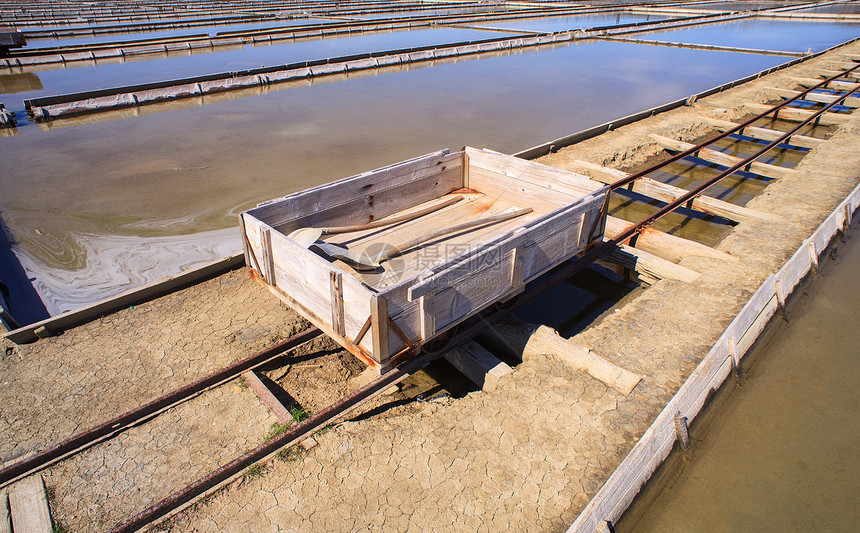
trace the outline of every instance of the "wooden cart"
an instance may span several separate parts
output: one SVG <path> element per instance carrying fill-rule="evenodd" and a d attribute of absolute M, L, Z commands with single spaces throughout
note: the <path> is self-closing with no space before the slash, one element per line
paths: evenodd
<path fill-rule="evenodd" d="M 585 177 L 496 152 L 467 147 L 455 153 L 443 150 L 270 201 L 240 214 L 247 265 L 254 269 L 276 295 L 370 366 L 382 371 L 418 351 L 418 347 L 492 304 L 522 292 L 524 284 L 603 239 L 608 188 Z M 321 247 L 330 250 L 332 244 L 344 245 L 351 253 L 368 255 L 397 246 L 398 252 L 372 271 L 359 271 L 313 245 L 306 247 L 287 235 L 301 228 L 317 228 L 382 222 L 445 205 L 416 219 L 375 228 L 323 236 Z M 493 218 L 509 212 L 512 218 L 447 234 L 404 249 L 400 244 L 468 222 Z"/>

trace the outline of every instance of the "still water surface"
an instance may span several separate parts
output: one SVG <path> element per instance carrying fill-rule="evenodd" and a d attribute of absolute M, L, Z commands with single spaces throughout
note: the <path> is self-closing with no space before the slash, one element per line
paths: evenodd
<path fill-rule="evenodd" d="M 42 131 L 36 124 L 24 124 L 16 137 L 0 138 L 2 215 L 18 244 L 18 251 L 52 313 L 72 308 L 240 249 L 235 213 L 271 198 L 445 147 L 484 146 L 510 153 L 773 66 L 786 58 L 602 42 L 593 42 L 470 59 L 432 66 L 412 65 L 396 72 L 324 80 L 298 86 L 273 86 L 268 93 L 242 97 L 230 93 L 216 103 L 200 106 L 188 101 L 169 113 L 145 113 L 135 117 Z"/>
<path fill-rule="evenodd" d="M 821 22 L 811 23 L 807 21 L 795 20 L 745 19 L 736 21 L 710 24 L 697 27 L 688 27 L 645 34 L 636 34 L 634 38 L 689 43 L 784 51 L 805 52 L 809 50 L 817 52 L 854 38 L 860 36 L 860 24 L 852 23 Z"/>

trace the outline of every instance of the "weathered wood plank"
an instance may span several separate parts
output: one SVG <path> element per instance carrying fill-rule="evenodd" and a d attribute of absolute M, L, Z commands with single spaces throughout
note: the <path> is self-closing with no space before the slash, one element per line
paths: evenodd
<path fill-rule="evenodd" d="M 765 163 L 754 161 L 746 165 L 743 169 L 769 178 L 777 179 L 796 174 L 795 170 Z M 723 166 L 730 167 L 744 160 L 740 158 L 715 150 L 707 148 L 702 148 L 695 156 L 703 160 Z M 669 151 L 679 152 L 688 150 L 694 147 L 693 144 L 673 139 L 656 134 L 649 134 L 649 137 L 656 141 L 660 146 Z"/>
<path fill-rule="evenodd" d="M 9 501 L 7 491 L 4 489 L 0 489 L 0 533 L 12 533 L 11 524 L 11 518 L 9 510 Z"/>
<path fill-rule="evenodd" d="M 495 390 L 501 378 L 513 371 L 511 367 L 496 357 L 476 342 L 470 341 L 444 354 L 444 358 L 466 377 L 478 386 L 485 392 L 491 392 Z"/>
<path fill-rule="evenodd" d="M 507 352 L 511 355 L 525 360 L 532 356 L 544 355 L 553 356 L 576 370 L 584 371 L 599 381 L 625 395 L 629 395 L 643 377 L 617 365 L 588 349 L 563 338 L 553 329 L 543 325 L 529 324 L 515 318 L 508 318 L 496 326 L 481 333 L 478 338 L 481 342 L 495 350 Z"/>
<path fill-rule="evenodd" d="M 823 78 L 830 78 L 834 76 L 840 75 L 844 78 L 849 79 L 860 79 L 860 72 L 856 71 L 851 72 L 847 72 L 841 69 L 837 70 L 827 69 L 817 69 L 819 75 Z"/>
<path fill-rule="evenodd" d="M 692 203 L 691 208 L 702 212 L 738 222 L 747 222 L 755 220 L 768 220 L 777 221 L 783 219 L 780 216 L 762 212 L 703 195 L 695 198 Z M 675 200 L 688 192 L 687 190 L 657 181 L 643 176 L 632 183 L 632 191 L 667 203 Z M 574 160 L 567 163 L 578 167 L 591 174 L 594 180 L 609 184 L 614 183 L 629 176 L 626 172 L 608 168 L 580 160 Z"/>
<path fill-rule="evenodd" d="M 823 86 L 829 89 L 844 91 L 852 91 L 860 88 L 860 83 L 856 83 L 837 80 L 834 80 Z M 817 78 L 797 77 L 793 76 L 789 78 L 794 81 L 799 85 L 806 88 L 813 87 L 823 82 L 821 78 Z"/>
<path fill-rule="evenodd" d="M 388 358 L 390 353 L 389 346 L 388 303 L 385 297 L 380 295 L 374 295 L 371 299 L 370 305 L 371 309 L 371 333 L 374 358 L 379 362 L 383 362 Z"/>
<path fill-rule="evenodd" d="M 768 141 L 773 141 L 781 137 L 786 132 L 755 126 L 747 126 L 738 132 L 738 134 Z M 826 140 L 804 135 L 796 134 L 787 139 L 784 143 L 790 145 L 812 149 L 821 145 Z M 724 132 L 730 129 L 735 128 L 739 124 L 733 122 L 721 120 L 703 116 L 700 118 L 720 132 Z"/>
<path fill-rule="evenodd" d="M 340 180 L 264 203 L 247 213 L 283 232 L 288 232 L 300 225 L 312 226 L 318 221 L 324 221 L 326 225 L 350 225 L 370 222 L 443 195 L 462 186 L 462 157 L 460 153 L 451 154 L 444 150 Z"/>
<path fill-rule="evenodd" d="M 609 252 L 602 259 L 643 274 L 648 278 L 673 280 L 687 282 L 691 282 L 700 277 L 700 273 L 644 251 L 622 244 Z"/>
<path fill-rule="evenodd" d="M 51 533 L 53 528 L 44 484 L 41 474 L 35 474 L 16 483 L 9 488 L 9 503 L 11 515 L 12 530 L 16 533 Z"/>
<path fill-rule="evenodd" d="M 735 257 L 700 243 L 668 234 L 652 228 L 646 228 L 639 235 L 635 244 L 636 248 L 653 254 L 676 263 L 688 257 L 707 257 L 727 261 L 738 261 Z M 606 230 L 605 234 L 607 238 L 613 238 L 630 226 L 631 222 L 614 217 L 608 216 L 606 222 Z"/>
<path fill-rule="evenodd" d="M 771 114 L 772 117 L 788 121 L 801 122 L 814 115 L 814 111 L 789 107 L 785 107 L 778 110 L 775 114 Z M 840 125 L 845 123 L 851 118 L 847 115 L 830 112 L 823 112 L 819 118 L 819 123 L 823 125 Z M 745 103 L 744 107 L 752 113 L 761 113 L 771 109 L 772 106 L 752 103 Z"/>
<path fill-rule="evenodd" d="M 807 101 L 828 104 L 834 102 L 839 98 L 839 95 L 826 94 L 812 91 L 803 95 L 802 99 Z M 800 95 L 801 91 L 778 88 L 769 88 L 766 89 L 772 92 L 783 98 L 788 99 Z M 857 108 L 860 107 L 860 96 L 848 96 L 840 105 Z"/>
<path fill-rule="evenodd" d="M 244 380 L 263 403 L 268 407 L 281 423 L 287 424 L 293 421 L 292 415 L 290 414 L 289 409 L 280 402 L 266 385 L 262 381 L 252 369 L 241 373 Z"/>

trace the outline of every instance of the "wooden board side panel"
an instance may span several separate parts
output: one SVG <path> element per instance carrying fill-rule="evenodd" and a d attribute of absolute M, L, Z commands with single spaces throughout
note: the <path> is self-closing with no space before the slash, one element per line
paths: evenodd
<path fill-rule="evenodd" d="M 601 185 L 583 175 L 500 153 L 486 149 L 478 150 L 467 146 L 465 150 L 470 159 L 470 164 L 474 167 L 478 167 L 498 174 L 500 178 L 513 177 L 556 191 L 578 198 L 586 196 L 600 189 Z"/>
<path fill-rule="evenodd" d="M 381 218 L 462 187 L 462 154 L 442 154 L 438 153 L 403 164 L 387 167 L 325 185 L 306 190 L 260 206 L 248 211 L 254 217 L 281 231 L 291 230 L 290 222 L 301 221 L 296 227 L 322 222 L 328 225 L 343 225 L 364 223 Z M 423 199 L 413 195 L 420 194 Z"/>

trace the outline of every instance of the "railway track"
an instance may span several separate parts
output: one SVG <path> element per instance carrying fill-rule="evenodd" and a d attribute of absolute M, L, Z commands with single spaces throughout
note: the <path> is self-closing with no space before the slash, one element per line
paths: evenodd
<path fill-rule="evenodd" d="M 254 463 L 264 460 L 319 428 L 329 424 L 425 366 L 451 349 L 474 338 L 490 324 L 498 322 L 515 310 L 597 260 L 602 260 L 624 243 L 634 244 L 638 236 L 661 218 L 683 207 L 696 209 L 696 202 L 707 189 L 740 170 L 755 173 L 754 163 L 776 147 L 792 143 L 792 139 L 815 145 L 811 138 L 798 134 L 803 128 L 816 124 L 854 96 L 860 86 L 857 82 L 860 63 L 853 63 L 840 71 L 830 72 L 819 82 L 806 82 L 807 88 L 746 120 L 731 126 L 723 126 L 723 131 L 703 142 L 682 150 L 661 162 L 612 182 L 609 188 L 614 191 L 626 190 L 649 179 L 648 175 L 686 158 L 704 154 L 715 143 L 734 135 L 743 135 L 768 141 L 755 153 L 725 166 L 725 170 L 691 190 L 679 193 L 655 213 L 633 223 L 581 257 L 527 287 L 524 292 L 504 305 L 487 310 L 454 330 L 443 345 L 432 346 L 374 381 L 288 429 L 279 436 L 248 452 L 114 527 L 112 531 L 135 531 L 161 519 L 221 487 Z M 244 371 L 256 368 L 281 356 L 286 352 L 320 335 L 319 329 L 311 328 L 233 365 L 57 444 L 27 459 L 15 463 L 0 470 L 0 487 L 32 474 L 149 420 L 168 409 L 239 376 Z M 758 120 L 782 116 L 798 123 L 786 131 L 768 130 L 755 125 Z M 791 107 L 802 100 L 812 104 L 826 94 L 827 103 L 817 102 L 817 109 Z"/>

